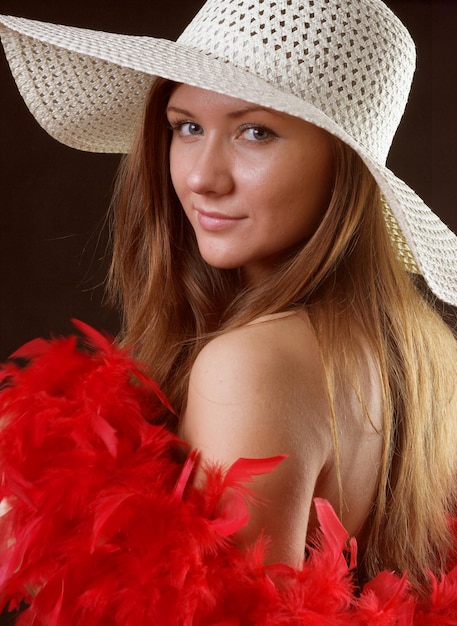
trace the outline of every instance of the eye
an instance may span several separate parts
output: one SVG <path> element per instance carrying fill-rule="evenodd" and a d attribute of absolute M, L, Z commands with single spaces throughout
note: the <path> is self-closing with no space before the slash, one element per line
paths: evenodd
<path fill-rule="evenodd" d="M 186 120 L 178 121 L 170 124 L 172 131 L 177 132 L 180 136 L 184 137 L 188 137 L 197 136 L 203 134 L 203 129 L 199 124 Z"/>
<path fill-rule="evenodd" d="M 251 141 L 259 142 L 263 142 L 271 140 L 278 136 L 272 130 L 264 126 L 260 125 L 247 125 L 241 129 L 241 134 L 246 138 Z"/>

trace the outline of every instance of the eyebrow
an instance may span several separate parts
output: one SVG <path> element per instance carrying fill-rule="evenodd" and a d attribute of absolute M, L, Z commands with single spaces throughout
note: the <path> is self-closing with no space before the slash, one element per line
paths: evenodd
<path fill-rule="evenodd" d="M 252 105 L 227 113 L 227 117 L 232 118 L 236 118 L 241 117 L 246 114 L 260 111 L 267 112 L 273 112 L 269 109 L 261 106 L 256 105 Z M 187 110 L 180 107 L 172 106 L 168 106 L 167 111 L 178 113 L 191 117 L 193 117 L 195 114 Z"/>

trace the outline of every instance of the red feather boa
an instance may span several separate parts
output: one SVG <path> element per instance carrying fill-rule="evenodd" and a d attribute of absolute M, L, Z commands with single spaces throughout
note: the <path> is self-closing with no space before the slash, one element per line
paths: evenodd
<path fill-rule="evenodd" d="M 309 556 L 300 572 L 284 565 L 263 566 L 267 540 L 261 537 L 246 554 L 237 549 L 231 536 L 246 523 L 248 490 L 243 486 L 253 475 L 272 471 L 281 458 L 237 461 L 226 473 L 216 466 L 207 467 L 204 486 L 197 489 L 190 480 L 197 456 L 187 451 L 185 444 L 163 427 L 151 423 L 167 399 L 128 354 L 85 325 L 77 323 L 87 342 L 83 348 L 75 337 L 50 341 L 35 340 L 12 356 L 30 361 L 25 368 L 12 361 L 1 368 L 0 460 L 2 475 L 0 497 L 5 511 L 0 519 L 0 607 L 15 608 L 22 600 L 31 605 L 19 618 L 17 624 L 40 626 L 199 626 L 398 625 L 457 626 L 457 567 L 438 580 L 431 576 L 432 590 L 426 602 L 417 600 L 406 579 L 384 571 L 358 591 L 355 585 L 356 543 L 350 539 L 328 503 L 316 500 L 321 530 L 319 546 L 309 547 Z"/>

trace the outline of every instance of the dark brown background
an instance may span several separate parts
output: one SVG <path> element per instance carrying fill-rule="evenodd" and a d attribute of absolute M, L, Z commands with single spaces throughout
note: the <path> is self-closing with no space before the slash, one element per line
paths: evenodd
<path fill-rule="evenodd" d="M 112 181 L 118 162 L 118 156 L 82 153 L 60 145 L 41 130 L 28 112 L 16 90 L 2 52 L 0 66 L 0 360 L 23 342 L 38 335 L 69 332 L 69 318 L 75 317 L 115 332 L 118 324 L 116 315 L 103 301 L 103 282 L 107 267 L 106 230 L 103 224 L 112 188 Z M 389 4 L 410 29 L 418 46 L 418 69 L 409 106 L 394 144 L 389 161 L 391 168 L 417 191 L 456 232 L 457 216 L 455 211 L 457 167 L 456 115 L 457 65 L 455 26 L 457 22 L 457 0 L 390 0 Z M 0 12 L 73 25 L 120 32 L 175 38 L 203 2 L 193 0 L 131 0 L 123 2 L 108 0 L 79 0 L 72 2 L 60 0 L 0 0 Z"/>

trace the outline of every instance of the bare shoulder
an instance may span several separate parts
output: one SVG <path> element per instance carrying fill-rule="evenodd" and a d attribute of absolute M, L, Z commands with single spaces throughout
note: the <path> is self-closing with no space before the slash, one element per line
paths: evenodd
<path fill-rule="evenodd" d="M 290 315 L 265 318 L 216 338 L 203 349 L 196 360 L 190 378 L 187 406 L 183 418 L 181 434 L 191 445 L 199 450 L 204 460 L 214 461 L 227 466 L 239 458 L 261 458 L 282 454 L 288 457 L 270 474 L 254 478 L 253 487 L 264 506 L 251 507 L 249 524 L 239 535 L 240 545 L 251 542 L 263 530 L 271 537 L 272 545 L 268 560 L 279 560 L 298 567 L 302 559 L 311 504 L 317 479 L 333 450 L 325 389 L 316 339 L 308 319 Z"/>
<path fill-rule="evenodd" d="M 311 325 L 306 316 L 282 315 L 263 318 L 251 324 L 217 337 L 204 348 L 196 359 L 190 378 L 187 408 L 185 412 L 183 427 L 196 444 L 205 446 L 207 437 L 213 442 L 218 433 L 226 436 L 227 446 L 237 454 L 254 456 L 290 452 L 296 441 L 303 440 L 303 435 L 325 441 L 325 447 L 329 443 L 327 398 L 317 342 Z M 231 456 L 228 451 L 223 456 Z"/>
<path fill-rule="evenodd" d="M 247 392 L 255 394 L 257 389 L 255 383 L 269 382 L 269 378 L 290 384 L 294 383 L 295 374 L 303 381 L 303 371 L 297 371 L 297 365 L 306 368 L 308 364 L 314 372 L 319 365 L 319 353 L 316 339 L 310 323 L 305 316 L 270 316 L 262 318 L 251 324 L 234 330 L 218 337 L 212 341 L 202 350 L 195 363 L 192 374 L 193 383 L 201 378 L 203 385 L 209 376 L 216 383 L 223 373 L 225 383 L 233 378 L 237 385 L 238 390 L 245 387 Z"/>

